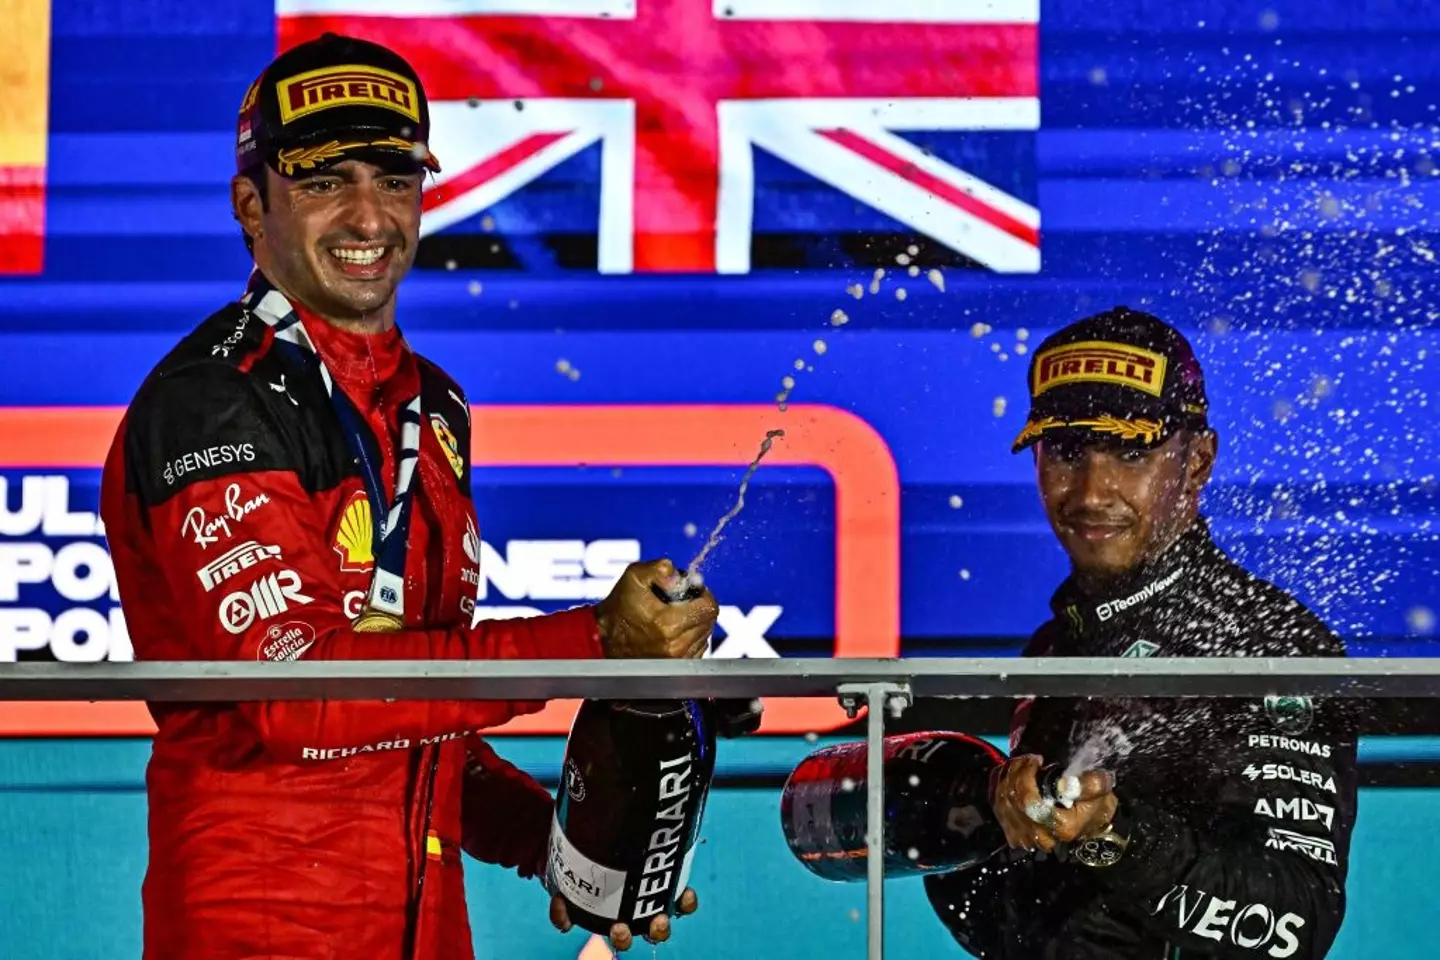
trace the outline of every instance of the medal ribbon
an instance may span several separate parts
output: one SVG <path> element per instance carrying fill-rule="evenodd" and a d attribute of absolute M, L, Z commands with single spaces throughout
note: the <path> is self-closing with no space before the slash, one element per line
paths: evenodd
<path fill-rule="evenodd" d="M 336 388 L 332 377 L 294 308 L 281 293 L 258 282 L 241 303 L 270 327 L 277 344 L 302 365 L 312 364 L 318 368 L 324 387 L 341 425 L 347 448 L 362 472 L 362 478 L 371 504 L 374 568 L 366 606 L 403 622 L 406 552 L 421 435 L 422 407 L 420 394 L 405 403 L 399 413 L 400 448 L 396 457 L 395 502 L 389 503 L 380 472 L 383 461 L 377 440 L 359 411 L 341 389 Z"/>

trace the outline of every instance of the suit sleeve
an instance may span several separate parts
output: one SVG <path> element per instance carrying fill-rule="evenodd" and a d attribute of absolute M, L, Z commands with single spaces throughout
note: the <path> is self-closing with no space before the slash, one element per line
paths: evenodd
<path fill-rule="evenodd" d="M 554 808 L 554 798 L 540 783 L 499 756 L 487 742 L 477 735 L 467 739 L 467 764 L 462 790 L 462 849 L 478 860 L 514 869 L 524 879 L 543 873 Z"/>
<path fill-rule="evenodd" d="M 1356 811 L 1355 737 L 1344 700 L 1316 704 L 1305 698 L 1271 698 L 1264 703 L 1243 703 L 1229 712 L 1228 721 L 1208 733 L 1230 741 L 1219 755 L 1227 758 L 1216 810 L 1204 821 L 1184 817 L 1152 800 L 1141 787 L 1116 786 L 1123 813 L 1130 819 L 1131 846 L 1116 866 L 1093 869 L 1101 885 L 1144 905 L 1145 924 L 1178 947 L 1237 957 L 1264 957 L 1321 960 L 1329 951 L 1344 917 L 1348 848 Z"/>
<path fill-rule="evenodd" d="M 140 515 L 170 594 L 167 614 L 185 638 L 188 657 L 199 660 L 579 659 L 602 656 L 593 613 L 586 607 L 538 618 L 385 633 L 356 633 L 346 614 L 335 556 L 328 546 L 326 519 L 318 515 L 303 479 L 311 453 L 303 449 L 286 418 L 280 418 L 248 377 L 228 367 L 206 367 L 170 376 L 146 388 L 129 412 L 126 438 L 127 484 L 140 500 Z M 336 759 L 368 746 L 453 736 L 500 723 L 544 704 L 476 701 L 295 701 L 239 704 L 273 753 L 294 760 Z M 157 597 L 123 598 L 155 611 Z"/>
<path fill-rule="evenodd" d="M 1014 944 L 1007 932 L 1012 926 L 1006 921 L 1012 910 L 1009 889 L 1010 874 L 1018 865 L 998 855 L 987 863 L 963 870 L 926 876 L 923 881 L 926 894 L 933 910 L 958 944 L 973 957 L 989 960 L 1006 957 L 1006 946 Z"/>

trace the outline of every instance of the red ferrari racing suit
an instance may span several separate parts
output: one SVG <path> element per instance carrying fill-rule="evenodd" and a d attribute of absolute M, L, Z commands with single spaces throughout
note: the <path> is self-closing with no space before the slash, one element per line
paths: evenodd
<path fill-rule="evenodd" d="M 473 622 L 481 548 L 470 496 L 470 411 L 464 393 L 442 371 L 410 350 L 396 329 L 372 337 L 344 331 L 292 307 L 257 274 L 246 297 L 214 314 L 181 342 L 148 376 L 127 411 L 105 465 L 101 507 L 137 660 L 313 660 L 589 658 L 602 656 L 594 614 L 588 607 L 527 620 Z M 158 730 L 148 771 L 150 862 L 143 889 L 146 960 L 257 958 L 463 960 L 473 957 L 459 851 L 533 875 L 543 863 L 552 799 L 543 787 L 502 760 L 474 732 L 539 708 L 539 703 L 443 701 L 314 701 L 150 705 Z M 375 560 L 374 506 L 333 404 L 332 389 L 342 390 L 379 453 L 387 500 L 396 496 L 396 456 L 416 460 L 403 580 L 405 630 L 358 633 L 351 625 L 368 596 Z M 419 396 L 419 456 L 397 455 L 401 408 Z M 309 356 L 291 348 L 275 319 L 288 313 L 308 337 Z"/>

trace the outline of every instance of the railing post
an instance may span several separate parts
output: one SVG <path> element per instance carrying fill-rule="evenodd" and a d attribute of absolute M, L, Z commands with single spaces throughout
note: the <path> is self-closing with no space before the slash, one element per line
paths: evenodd
<path fill-rule="evenodd" d="M 866 766 L 867 811 L 867 960 L 884 960 L 884 833 L 885 819 L 884 790 L 884 722 L 887 711 L 898 717 L 911 700 L 908 684 L 881 682 L 869 684 L 843 684 L 839 688 L 841 703 L 853 718 L 862 698 L 867 710 L 867 743 Z"/>

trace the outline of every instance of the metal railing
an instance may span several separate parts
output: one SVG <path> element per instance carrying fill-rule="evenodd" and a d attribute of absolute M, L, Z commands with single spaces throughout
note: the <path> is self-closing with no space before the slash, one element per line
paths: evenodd
<path fill-rule="evenodd" d="M 882 746 L 885 716 L 899 716 L 915 697 L 1262 697 L 1272 695 L 1382 698 L 1428 697 L 1440 694 L 1440 658 L 1028 658 L 968 658 L 877 660 L 847 658 L 665 661 L 463 661 L 167 662 L 80 664 L 27 663 L 0 665 L 0 701 L 117 701 L 222 702 L 268 700 L 476 699 L 501 700 L 734 697 L 837 697 L 852 717 L 867 709 L 867 958 L 883 960 L 884 894 Z"/>

